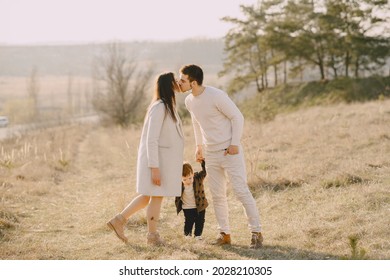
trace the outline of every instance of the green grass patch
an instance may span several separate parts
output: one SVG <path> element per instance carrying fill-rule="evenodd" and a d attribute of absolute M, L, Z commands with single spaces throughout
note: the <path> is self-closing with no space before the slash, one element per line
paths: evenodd
<path fill-rule="evenodd" d="M 349 241 L 349 246 L 351 251 L 350 256 L 345 256 L 341 258 L 344 260 L 364 260 L 368 259 L 368 256 L 366 254 L 366 250 L 363 248 L 361 248 L 358 246 L 359 238 L 357 235 L 351 235 L 348 237 Z"/>
<path fill-rule="evenodd" d="M 329 180 L 323 181 L 321 185 L 326 189 L 333 188 L 346 187 L 350 185 L 364 183 L 369 181 L 358 176 L 349 174 L 344 174 L 332 180 Z"/>

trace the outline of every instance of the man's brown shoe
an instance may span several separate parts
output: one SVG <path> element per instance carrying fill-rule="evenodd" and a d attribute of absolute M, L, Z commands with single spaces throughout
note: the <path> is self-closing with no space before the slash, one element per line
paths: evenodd
<path fill-rule="evenodd" d="M 261 233 L 262 232 L 252 232 L 252 234 L 250 248 L 255 249 L 261 248 L 262 247 L 263 237 Z"/>
<path fill-rule="evenodd" d="M 124 227 L 127 221 L 126 220 L 121 214 L 118 214 L 108 222 L 107 221 L 107 226 L 115 232 L 118 238 L 122 240 L 123 242 L 127 243 L 128 241 L 127 237 L 124 234 Z"/>
<path fill-rule="evenodd" d="M 230 234 L 227 234 L 223 232 L 221 232 L 218 237 L 213 243 L 213 245 L 230 245 L 231 243 L 231 239 Z"/>

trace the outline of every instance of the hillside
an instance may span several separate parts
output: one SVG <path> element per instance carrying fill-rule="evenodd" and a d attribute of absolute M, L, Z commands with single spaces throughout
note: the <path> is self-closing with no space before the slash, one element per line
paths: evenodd
<path fill-rule="evenodd" d="M 92 65 L 95 59 L 103 53 L 108 44 L 99 44 L 69 45 L 29 46 L 0 46 L 0 76 L 28 77 L 35 66 L 38 70 L 40 76 L 66 76 L 70 73 L 75 76 L 91 77 Z M 118 43 L 127 51 L 128 56 L 138 62 L 141 68 L 145 63 L 153 65 L 156 69 L 156 73 L 165 70 L 177 70 L 182 64 L 193 63 L 197 63 L 204 66 L 206 70 L 215 73 L 220 70 L 222 64 L 223 50 L 223 40 L 219 39 L 191 39 L 187 40 L 174 42 L 150 42 L 146 41 L 136 42 L 122 42 Z"/>
<path fill-rule="evenodd" d="M 385 77 L 377 76 L 362 78 L 343 78 L 327 81 L 315 81 L 296 83 L 282 84 L 251 96 L 241 102 L 240 107 L 246 116 L 253 119 L 266 121 L 271 120 L 277 115 L 281 113 L 292 112 L 297 110 L 314 106 L 327 106 L 342 103 L 364 102 L 376 100 L 383 100 L 390 97 L 390 76 Z"/>
<path fill-rule="evenodd" d="M 390 100 L 365 103 L 332 105 L 325 107 L 314 107 L 280 115 L 266 124 L 246 121 L 243 142 L 247 163 L 248 180 L 260 211 L 265 240 L 263 249 L 255 251 L 248 249 L 249 236 L 242 208 L 237 202 L 230 188 L 228 193 L 232 228 L 232 247 L 215 247 L 209 244 L 217 234 L 212 202 L 207 211 L 203 242 L 185 239 L 182 233 L 183 215 L 176 216 L 173 199 L 166 199 L 163 205 L 160 232 L 167 243 L 166 247 L 151 249 L 145 243 L 146 230 L 144 212 L 138 214 L 129 221 L 126 231 L 131 243 L 127 246 L 123 245 L 104 223 L 115 213 L 123 208 L 135 194 L 135 163 L 140 131 L 138 127 L 128 129 L 76 126 L 46 130 L 0 143 L 0 259 L 124 259 L 242 259 L 390 259 L 389 227 L 390 178 Z M 192 126 L 185 125 L 185 158 L 193 163 L 194 144 Z M 206 180 L 206 194 L 211 199 Z"/>

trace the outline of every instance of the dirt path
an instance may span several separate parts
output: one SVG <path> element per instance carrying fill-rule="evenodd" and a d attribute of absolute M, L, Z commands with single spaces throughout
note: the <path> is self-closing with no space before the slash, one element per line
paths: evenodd
<path fill-rule="evenodd" d="M 135 157 L 136 153 L 129 153 L 136 150 L 137 135 L 131 136 L 121 131 L 120 137 L 112 138 L 110 133 L 102 133 L 102 131 L 92 131 L 79 146 L 79 151 L 75 165 L 77 171 L 68 176 L 62 184 L 64 188 L 56 200 L 60 207 L 56 209 L 57 214 L 52 216 L 63 217 L 53 222 L 56 228 L 71 229 L 61 231 L 58 235 L 58 251 L 61 251 L 66 259 L 108 259 L 112 257 L 112 251 L 113 244 L 117 246 L 123 245 L 112 238 L 111 233 L 107 228 L 105 223 L 112 213 L 124 207 L 130 198 L 133 187 L 129 169 L 134 170 Z M 133 138 L 134 142 L 130 142 Z"/>
<path fill-rule="evenodd" d="M 101 259 L 106 257 L 102 244 L 102 238 L 109 233 L 105 225 L 106 220 L 114 210 L 113 206 L 117 204 L 121 208 L 125 200 L 125 191 L 130 189 L 131 182 L 128 170 L 131 166 L 132 155 L 127 150 L 137 148 L 131 143 L 125 143 L 129 140 L 121 137 L 122 143 L 113 143 L 112 139 L 109 134 L 101 133 L 101 131 L 91 131 L 78 145 L 76 157 L 74 161 L 70 163 L 71 167 L 66 173 L 61 174 L 57 185 L 45 188 L 46 191 L 23 202 L 24 210 L 20 212 L 20 224 L 17 229 L 13 231 L 10 242 L 4 243 L 2 247 L 7 251 L 7 259 Z M 123 197 L 123 203 L 118 203 L 118 197 Z M 16 209 L 22 205 L 13 205 Z"/>

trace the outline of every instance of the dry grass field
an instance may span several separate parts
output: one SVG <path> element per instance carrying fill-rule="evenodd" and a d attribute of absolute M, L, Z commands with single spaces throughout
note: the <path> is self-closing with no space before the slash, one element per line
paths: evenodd
<path fill-rule="evenodd" d="M 216 247 L 210 244 L 217 234 L 212 202 L 207 211 L 203 242 L 183 238 L 183 215 L 176 216 L 173 197 L 165 199 L 162 211 L 160 231 L 167 244 L 159 249 L 146 246 L 146 229 L 145 212 L 141 211 L 129 221 L 126 231 L 130 241 L 128 245 L 121 243 L 106 225 L 106 221 L 123 208 L 135 194 L 135 163 L 140 132 L 137 126 L 129 129 L 77 126 L 54 128 L 0 142 L 0 259 L 14 260 L 19 259 L 91 260 L 122 259 L 335 259 L 390 259 L 390 100 L 359 104 L 316 107 L 285 115 L 280 115 L 273 121 L 263 124 L 246 122 L 243 141 L 247 162 L 248 179 L 259 208 L 265 241 L 262 250 L 248 250 L 249 236 L 242 208 L 229 190 L 230 219 L 232 226 L 232 246 Z M 193 163 L 194 141 L 191 127 L 188 123 L 185 127 L 186 143 L 185 158 Z"/>
<path fill-rule="evenodd" d="M 32 101 L 29 97 L 29 89 L 33 84 L 36 88 L 37 102 L 39 109 L 39 120 L 43 121 L 57 119 L 65 119 L 71 116 L 91 115 L 92 111 L 91 100 L 92 82 L 90 78 L 79 76 L 42 76 L 37 75 L 35 83 L 31 83 L 31 77 L 20 77 L 4 76 L 0 77 L 0 115 L 4 115 L 8 117 L 11 124 L 27 124 L 32 122 Z"/>

